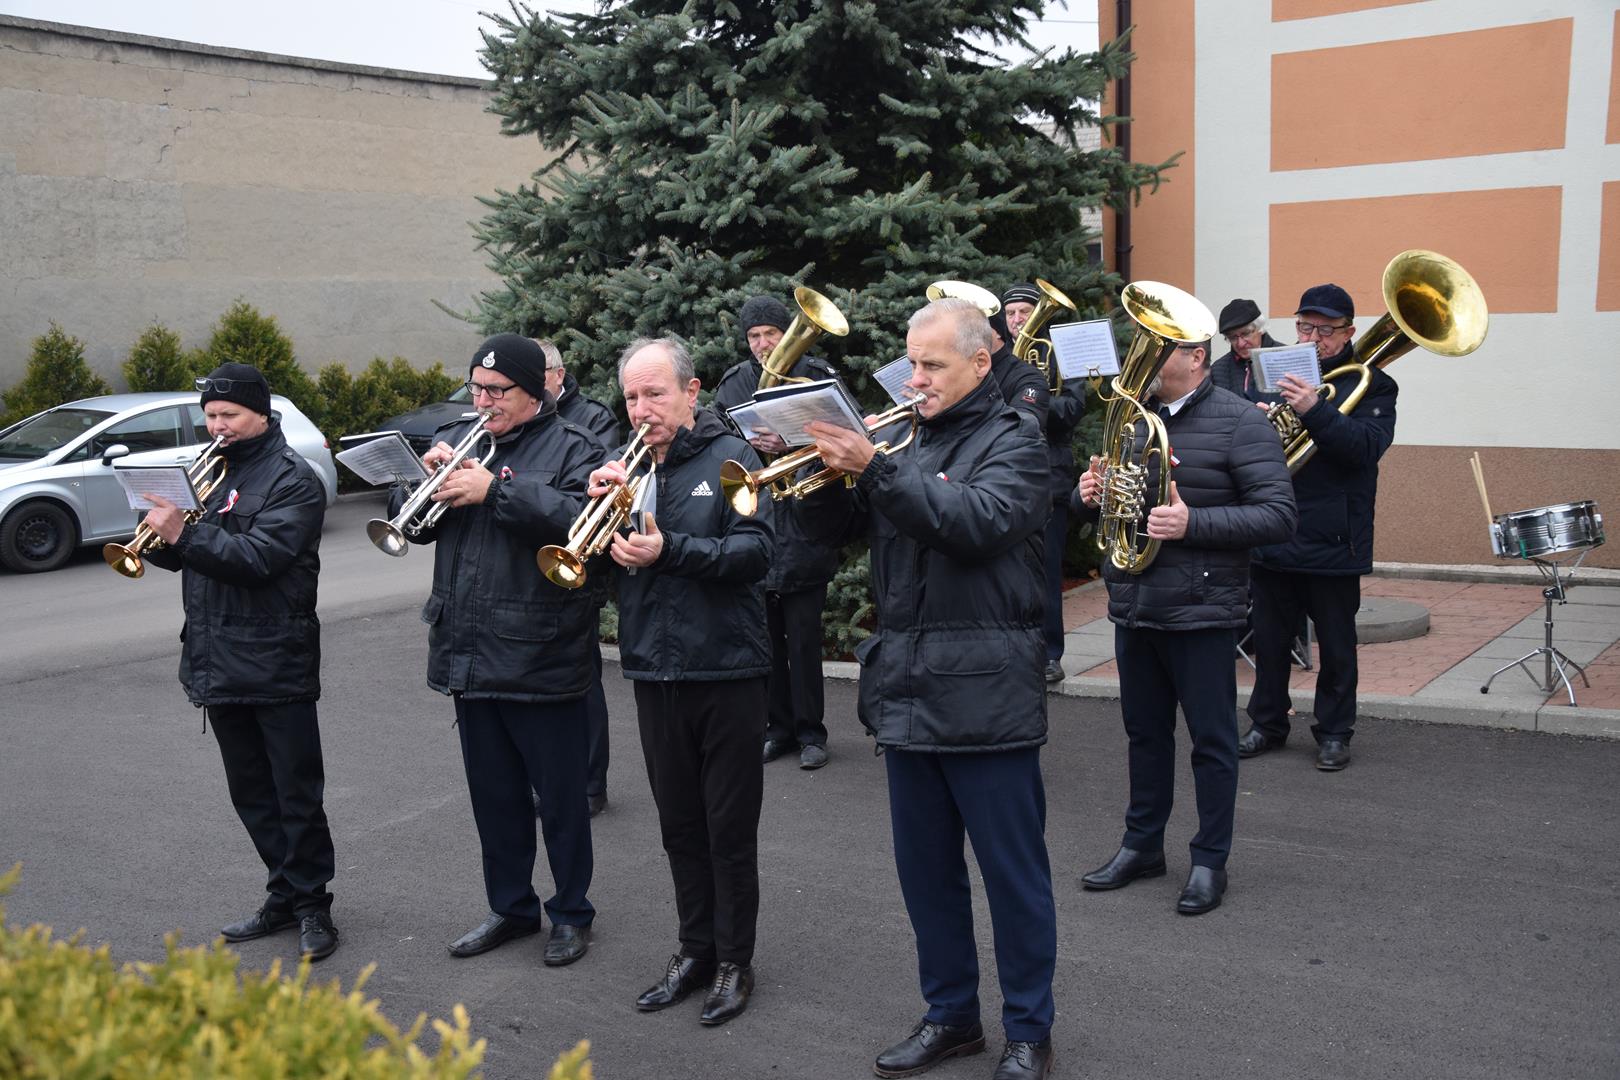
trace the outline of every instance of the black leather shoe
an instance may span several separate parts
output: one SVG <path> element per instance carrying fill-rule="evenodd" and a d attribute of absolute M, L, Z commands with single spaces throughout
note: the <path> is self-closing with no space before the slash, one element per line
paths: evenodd
<path fill-rule="evenodd" d="M 565 966 L 571 964 L 584 956 L 588 949 L 590 941 L 590 928 L 586 926 L 577 926 L 554 923 L 543 950 L 543 961 L 546 966 Z"/>
<path fill-rule="evenodd" d="M 1278 738 L 1269 735 L 1257 727 L 1252 725 L 1238 742 L 1238 757 L 1243 758 L 1251 758 L 1275 749 L 1280 749 L 1285 745 L 1286 737 Z"/>
<path fill-rule="evenodd" d="M 1120 888 L 1137 879 L 1163 876 L 1167 870 L 1163 852 L 1142 852 L 1122 846 L 1110 862 L 1081 877 L 1082 885 L 1086 890 L 1100 891 Z"/>
<path fill-rule="evenodd" d="M 638 997 L 635 1007 L 642 1012 L 658 1011 L 678 1003 L 699 987 L 710 983 L 715 974 L 716 966 L 714 960 L 704 961 L 676 954 L 671 957 L 662 978 Z"/>
<path fill-rule="evenodd" d="M 1350 752 L 1344 740 L 1336 738 L 1324 738 L 1319 745 L 1316 761 L 1316 769 L 1323 771 L 1341 771 L 1349 764 Z"/>
<path fill-rule="evenodd" d="M 804 770 L 816 770 L 826 765 L 830 759 L 829 753 L 823 746 L 812 744 L 802 747 L 800 754 L 800 768 Z"/>
<path fill-rule="evenodd" d="M 1047 664 L 1045 670 L 1045 681 L 1049 684 L 1061 683 L 1066 677 L 1066 673 L 1059 662 L 1053 661 Z"/>
<path fill-rule="evenodd" d="M 324 912 L 317 912 L 302 917 L 300 921 L 300 954 L 312 961 L 321 960 L 335 952 L 339 942 L 338 933 L 328 913 Z"/>
<path fill-rule="evenodd" d="M 1043 1080 L 1050 1074 L 1054 1055 L 1051 1041 L 1049 1037 L 1039 1042 L 1011 1041 L 1007 1043 L 998 1066 L 992 1076 L 992 1080 Z"/>
<path fill-rule="evenodd" d="M 764 742 L 762 759 L 763 763 L 769 763 L 797 749 L 797 743 L 791 740 L 783 739 L 768 739 Z"/>
<path fill-rule="evenodd" d="M 1227 884 L 1226 871 L 1203 866 L 1193 866 L 1176 906 L 1178 913 L 1186 915 L 1199 915 L 1220 906 Z"/>
<path fill-rule="evenodd" d="M 741 1014 L 747 1008 L 754 983 L 752 967 L 731 962 L 721 962 L 718 966 L 709 992 L 704 999 L 700 1023 L 707 1026 L 715 1026 L 726 1023 Z"/>
<path fill-rule="evenodd" d="M 474 956 L 491 950 L 513 939 L 534 934 L 541 929 L 540 919 L 532 923 L 492 913 L 482 924 L 451 943 L 448 948 L 451 955 L 462 958 Z"/>
<path fill-rule="evenodd" d="M 226 942 L 235 943 L 259 938 L 299 925 L 299 919 L 293 912 L 265 906 L 248 918 L 225 926 L 220 931 Z"/>
<path fill-rule="evenodd" d="M 588 796 L 588 804 L 589 816 L 594 818 L 600 814 L 607 808 L 608 802 L 605 791 L 592 795 Z"/>
<path fill-rule="evenodd" d="M 963 1026 L 947 1026 L 923 1019 L 913 1030 L 910 1036 L 882 1052 L 875 1061 L 873 1071 L 877 1076 L 886 1078 L 910 1076 L 926 1071 L 946 1058 L 981 1053 L 986 1046 L 982 1026 L 979 1022 Z"/>

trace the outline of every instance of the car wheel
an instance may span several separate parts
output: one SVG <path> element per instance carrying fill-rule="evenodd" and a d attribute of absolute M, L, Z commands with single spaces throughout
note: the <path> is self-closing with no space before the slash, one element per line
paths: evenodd
<path fill-rule="evenodd" d="M 65 563 L 76 549 L 78 536 L 76 525 L 71 515 L 57 504 L 43 501 L 33 501 L 14 509 L 0 525 L 0 561 L 12 570 L 24 573 L 54 570 Z"/>

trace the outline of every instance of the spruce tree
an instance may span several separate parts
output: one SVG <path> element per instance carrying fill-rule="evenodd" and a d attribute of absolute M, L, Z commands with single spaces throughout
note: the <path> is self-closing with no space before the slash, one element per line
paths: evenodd
<path fill-rule="evenodd" d="M 199 377 L 228 362 L 246 364 L 257 368 L 265 378 L 272 392 L 287 397 L 318 426 L 323 422 L 325 409 L 315 382 L 297 361 L 293 343 L 281 330 L 274 316 L 266 316 L 244 299 L 238 297 L 221 317 L 213 329 L 207 347 L 188 353 L 187 361 Z"/>
<path fill-rule="evenodd" d="M 131 392 L 192 390 L 194 376 L 182 350 L 179 335 L 155 321 L 138 338 L 121 369 Z"/>
<path fill-rule="evenodd" d="M 85 358 L 85 342 L 68 334 L 52 320 L 47 333 L 34 340 L 23 379 L 4 393 L 0 410 L 0 429 L 33 414 L 73 400 L 108 394 L 112 392 L 105 380 L 91 370 Z"/>

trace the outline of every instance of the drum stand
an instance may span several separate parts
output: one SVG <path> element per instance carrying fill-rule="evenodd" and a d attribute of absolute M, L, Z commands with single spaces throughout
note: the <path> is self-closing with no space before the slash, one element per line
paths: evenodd
<path fill-rule="evenodd" d="M 1581 676 L 1584 686 L 1591 688 L 1583 667 L 1556 648 L 1553 643 L 1553 605 L 1566 603 L 1566 585 L 1591 548 L 1586 546 L 1572 562 L 1565 564 L 1542 558 L 1530 558 L 1544 578 L 1552 583 L 1541 591 L 1545 601 L 1544 629 L 1545 635 L 1544 644 L 1493 672 L 1481 688 L 1481 694 L 1488 693 L 1492 681 L 1499 675 L 1516 666 L 1522 668 L 1542 693 L 1552 694 L 1561 682 L 1568 695 L 1571 707 L 1576 704 L 1574 691 L 1566 669 L 1573 668 Z M 1527 662 L 1539 656 L 1543 657 L 1545 664 L 1544 678 L 1539 678 Z M 1567 578 L 1561 578 L 1561 573 L 1567 573 Z"/>

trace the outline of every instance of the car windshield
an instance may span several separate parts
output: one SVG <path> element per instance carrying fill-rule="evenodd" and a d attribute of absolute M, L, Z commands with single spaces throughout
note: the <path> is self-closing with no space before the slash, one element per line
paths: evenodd
<path fill-rule="evenodd" d="M 43 457 L 72 441 L 113 414 L 107 411 L 81 408 L 59 408 L 41 414 L 19 424 L 0 437 L 0 460 L 35 460 Z"/>
<path fill-rule="evenodd" d="M 463 403 L 470 402 L 472 396 L 464 384 L 457 387 L 447 400 L 451 402 Z"/>

